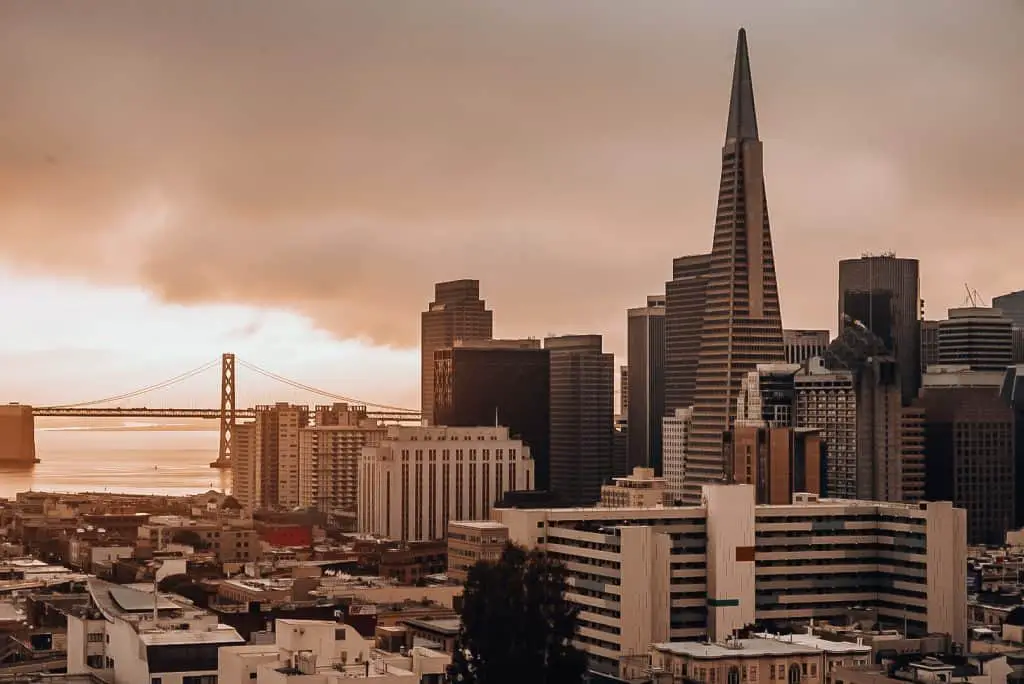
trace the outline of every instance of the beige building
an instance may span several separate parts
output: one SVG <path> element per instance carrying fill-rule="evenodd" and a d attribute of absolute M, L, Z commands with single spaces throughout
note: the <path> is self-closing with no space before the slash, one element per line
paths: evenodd
<path fill-rule="evenodd" d="M 860 667 L 868 664 L 871 656 L 871 646 L 846 642 L 833 642 L 817 637 L 802 634 L 783 637 L 760 635 L 755 638 L 732 638 L 721 643 L 680 642 L 653 644 L 650 651 L 651 672 L 671 674 L 671 681 L 686 681 L 710 684 L 830 684 L 830 673 L 841 667 Z"/>
<path fill-rule="evenodd" d="M 309 407 L 280 402 L 273 405 L 256 406 L 255 420 L 251 423 L 236 425 L 236 452 L 232 459 L 233 493 L 242 505 L 249 510 L 260 508 L 291 510 L 300 506 L 300 483 L 304 480 L 300 474 L 299 431 L 309 426 Z"/>
<path fill-rule="evenodd" d="M 376 420 L 367 418 L 365 409 L 337 404 L 338 410 L 329 413 L 317 411 L 317 426 L 299 429 L 299 505 L 304 508 L 314 507 L 326 513 L 341 512 L 355 513 L 357 506 L 359 461 L 363 446 L 375 445 L 384 434 L 384 429 Z"/>
<path fill-rule="evenodd" d="M 607 507 L 627 508 L 648 507 L 663 505 L 671 505 L 673 500 L 672 492 L 668 488 L 667 478 L 661 477 L 656 477 L 652 468 L 634 467 L 631 476 L 613 478 L 613 484 L 602 486 L 600 506 Z"/>
<path fill-rule="evenodd" d="M 448 574 L 449 578 L 458 582 L 465 582 L 470 568 L 480 561 L 497 561 L 508 543 L 508 528 L 503 524 L 491 521 L 451 521 L 448 526 L 447 538 Z"/>
<path fill-rule="evenodd" d="M 668 484 L 668 488 L 675 501 L 681 501 L 684 495 L 684 488 L 683 484 L 686 476 L 686 456 L 688 449 L 689 439 L 692 429 L 693 407 L 674 409 L 672 415 L 662 418 L 662 470 Z"/>
<path fill-rule="evenodd" d="M 529 448 L 520 440 L 510 438 L 507 427 L 451 427 L 389 426 L 378 445 L 365 447 L 361 453 L 359 477 L 358 528 L 362 532 L 402 541 L 423 541 L 443 538 L 450 520 L 484 520 L 490 517 L 493 506 L 507 491 L 529 489 L 534 481 L 534 467 Z"/>
<path fill-rule="evenodd" d="M 807 499 L 790 505 L 756 506 L 751 485 L 705 485 L 701 506 L 623 509 L 496 509 L 495 518 L 508 526 L 511 541 L 544 550 L 570 567 L 569 599 L 581 608 L 578 645 L 589 652 L 592 666 L 614 674 L 622 656 L 646 654 L 650 643 L 706 639 L 721 642 L 745 625 L 818 621 L 844 622 L 853 606 L 876 608 L 880 621 L 912 633 L 949 633 L 955 643 L 967 644 L 966 558 L 966 513 L 946 502 L 910 504 Z"/>

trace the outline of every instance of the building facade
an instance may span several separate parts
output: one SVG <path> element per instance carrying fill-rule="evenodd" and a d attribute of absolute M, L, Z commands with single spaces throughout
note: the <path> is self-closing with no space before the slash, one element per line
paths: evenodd
<path fill-rule="evenodd" d="M 673 505 L 673 497 L 668 488 L 667 480 L 663 477 L 656 476 L 653 469 L 636 467 L 630 476 L 622 477 L 615 477 L 612 483 L 601 487 L 600 506 L 605 507 L 630 508 Z"/>
<path fill-rule="evenodd" d="M 613 474 L 614 400 L 614 355 L 603 352 L 601 335 L 573 335 L 546 338 L 543 345 L 549 353 L 550 375 L 550 420 L 549 485 L 551 490 L 557 492 L 568 505 L 591 505 L 599 499 L 602 486 Z"/>
<path fill-rule="evenodd" d="M 534 463 L 537 489 L 548 489 L 550 485 L 550 355 L 538 339 L 459 342 L 454 347 L 435 351 L 435 418 L 437 424 L 451 427 L 506 426 L 513 437 L 520 439 L 528 446 Z"/>
<path fill-rule="evenodd" d="M 921 341 L 921 364 L 922 374 L 927 372 L 928 365 L 939 365 L 939 348 L 938 344 L 939 327 L 940 321 L 936 320 L 921 320 L 920 325 L 921 329 L 920 333 Z"/>
<path fill-rule="evenodd" d="M 1001 310 L 1006 317 L 1010 318 L 1014 326 L 1020 328 L 1024 328 L 1024 289 L 999 296 L 993 298 L 991 303 L 993 308 Z"/>
<path fill-rule="evenodd" d="M 355 514 L 357 509 L 359 461 L 363 447 L 376 444 L 386 431 L 376 420 L 368 418 L 364 408 L 343 406 L 331 411 L 316 411 L 315 426 L 299 430 L 300 507 L 317 509 L 328 514 Z"/>
<path fill-rule="evenodd" d="M 520 440 L 510 438 L 508 427 L 423 427 L 389 426 L 378 445 L 365 447 L 360 458 L 358 518 L 358 531 L 400 541 L 421 541 L 442 539 L 451 520 L 487 520 L 491 515 L 494 504 L 509 491 L 534 489 L 534 466 L 529 448 Z"/>
<path fill-rule="evenodd" d="M 435 284 L 434 300 L 428 305 L 428 310 L 421 314 L 421 409 L 423 418 L 429 424 L 433 424 L 434 397 L 434 352 L 440 349 L 452 347 L 457 341 L 490 340 L 493 336 L 493 315 L 481 298 L 478 280 L 463 279 Z"/>
<path fill-rule="evenodd" d="M 651 643 L 706 640 L 722 642 L 736 630 L 758 622 L 769 630 L 819 619 L 844 623 L 852 607 L 875 609 L 882 624 L 917 634 L 947 633 L 962 646 L 967 644 L 966 513 L 946 502 L 908 504 L 808 499 L 786 506 L 755 506 L 754 488 L 748 485 L 712 485 L 703 488 L 702 505 L 673 508 L 616 509 L 502 509 L 496 512 L 514 542 L 542 550 L 569 565 L 568 600 L 580 607 L 578 645 L 589 653 L 592 668 L 617 675 L 621 656 L 645 654 Z"/>
<path fill-rule="evenodd" d="M 783 341 L 785 353 L 785 362 L 791 364 L 803 364 L 811 358 L 823 356 L 830 342 L 829 330 L 815 330 L 783 329 Z"/>
<path fill-rule="evenodd" d="M 737 425 L 727 432 L 725 440 L 727 478 L 732 483 L 754 485 L 756 503 L 779 505 L 792 503 L 794 495 L 799 493 L 822 494 L 822 483 L 826 477 L 819 430 L 813 428 L 772 427 L 757 425 Z"/>
<path fill-rule="evenodd" d="M 709 263 L 695 387 L 693 425 L 687 462 L 685 499 L 694 503 L 699 497 L 701 483 L 720 482 L 724 476 L 723 436 L 734 417 L 736 401 L 744 375 L 759 363 L 783 361 L 784 353 L 780 307 L 763 170 L 763 147 L 759 138 L 745 30 L 739 30 L 725 142 L 723 147 L 717 215 Z"/>
<path fill-rule="evenodd" d="M 299 432 L 309 426 L 309 407 L 284 403 L 257 406 L 254 422 L 237 424 L 235 434 L 236 450 L 231 463 L 233 494 L 243 507 L 251 511 L 260 508 L 291 510 L 301 505 L 303 483 L 312 475 L 300 473 Z"/>
<path fill-rule="evenodd" d="M 674 410 L 672 417 L 668 416 L 663 419 L 663 473 L 674 501 L 682 501 L 684 494 L 684 484 L 686 473 L 686 456 L 689 446 L 689 437 L 692 431 L 693 407 Z"/>
<path fill-rule="evenodd" d="M 675 410 L 693 406 L 695 399 L 697 362 L 700 349 L 700 339 L 704 318 L 706 299 L 707 278 L 711 254 L 702 254 L 674 258 L 672 279 L 665 286 L 665 415 L 673 415 Z"/>
<path fill-rule="evenodd" d="M 622 365 L 620 368 L 620 415 L 624 416 L 628 415 L 629 383 L 628 365 Z"/>
<path fill-rule="evenodd" d="M 852 321 L 859 321 L 884 342 L 888 351 L 894 355 L 899 368 L 902 400 L 905 405 L 913 400 L 920 385 L 921 366 L 920 313 L 921 309 L 919 263 L 916 259 L 898 258 L 893 254 L 867 255 L 857 259 L 840 260 L 839 265 L 839 283 L 838 328 L 840 332 Z"/>
<path fill-rule="evenodd" d="M 661 296 L 647 296 L 647 306 L 629 309 L 627 313 L 627 354 L 629 371 L 628 426 L 628 467 L 653 467 L 659 473 L 661 469 L 661 419 L 664 412 L 665 386 L 665 299 Z"/>
<path fill-rule="evenodd" d="M 508 527 L 493 521 L 452 521 L 448 524 L 447 535 L 447 547 L 448 577 L 453 581 L 465 583 L 469 571 L 477 562 L 497 562 L 508 543 Z"/>
<path fill-rule="evenodd" d="M 971 371 L 967 367 L 935 366 L 925 375 L 921 395 L 915 404 L 925 413 L 926 495 L 928 499 L 950 500 L 967 511 L 968 539 L 971 544 L 1002 544 L 1007 531 L 1016 527 L 1016 445 L 1013 410 L 1000 398 L 998 390 L 1004 378 L 1004 373 Z"/>
<path fill-rule="evenodd" d="M 1013 322 L 998 309 L 979 307 L 949 309 L 948 319 L 938 322 L 938 362 L 942 365 L 964 365 L 975 371 L 991 371 L 1002 372 L 1014 362 L 1013 335 Z"/>

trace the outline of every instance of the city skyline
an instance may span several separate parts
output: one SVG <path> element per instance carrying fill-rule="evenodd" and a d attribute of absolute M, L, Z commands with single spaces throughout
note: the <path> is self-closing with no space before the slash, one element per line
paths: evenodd
<path fill-rule="evenodd" d="M 901 9 L 822 33 L 821 24 L 837 25 L 846 8 L 814 9 L 782 40 L 769 15 L 751 6 L 698 17 L 662 2 L 627 17 L 609 4 L 548 8 L 550 21 L 536 21 L 535 7 L 506 14 L 487 4 L 474 11 L 445 6 L 441 19 L 461 16 L 479 35 L 461 31 L 449 54 L 438 48 L 449 37 L 441 20 L 426 23 L 424 64 L 411 64 L 407 51 L 387 60 L 364 40 L 352 48 L 384 81 L 397 87 L 376 89 L 354 79 L 348 60 L 326 48 L 338 37 L 314 32 L 308 50 L 289 52 L 286 38 L 319 18 L 370 29 L 387 46 L 402 38 L 403 24 L 385 26 L 372 10 L 353 9 L 338 16 L 299 7 L 287 17 L 257 3 L 242 17 L 208 9 L 211 27 L 188 38 L 192 47 L 207 45 L 229 19 L 241 21 L 261 39 L 282 38 L 247 87 L 229 92 L 266 105 L 268 95 L 296 95 L 295 112 L 270 108 L 255 126 L 241 130 L 270 171 L 231 177 L 237 162 L 254 163 L 238 146 L 224 102 L 202 88 L 232 81 L 228 64 L 194 89 L 181 87 L 196 65 L 190 58 L 167 72 L 156 68 L 175 40 L 147 41 L 158 25 L 123 7 L 101 28 L 76 24 L 77 8 L 0 8 L 0 64 L 15 64 L 28 70 L 12 83 L 10 136 L 0 142 L 0 306 L 17 323 L 6 330 L 0 356 L 9 370 L 3 388 L 6 399 L 50 403 L 90 398 L 158 381 L 228 350 L 313 384 L 369 400 L 415 407 L 417 393 L 416 315 L 428 303 L 433 282 L 465 277 L 481 280 L 481 293 L 495 313 L 495 336 L 601 333 L 620 362 L 625 358 L 625 308 L 660 289 L 671 274 L 672 258 L 703 250 L 714 219 L 714 180 L 703 172 L 716 159 L 729 57 L 737 25 L 746 24 L 758 56 L 759 110 L 772 154 L 766 159 L 783 313 L 786 328 L 832 327 L 838 259 L 894 249 L 898 255 L 921 259 L 923 292 L 929 319 L 962 302 L 961 282 L 967 279 L 986 298 L 1021 288 L 1007 259 L 1016 252 L 1010 227 L 1020 218 L 1019 198 L 1003 193 L 1020 159 L 1017 135 L 996 145 L 989 132 L 1013 111 L 1008 87 L 1021 65 L 1011 38 L 1020 25 L 1020 13 L 1000 15 L 996 3 L 962 17 L 955 54 L 936 53 L 945 30 L 938 10 Z M 354 187 L 346 166 L 326 157 L 339 150 L 399 163 L 392 174 L 372 165 Z M 210 122 L 156 113 L 148 78 Z M 436 117 L 375 125 L 364 114 L 403 102 Z M 93 100 L 71 83 L 53 60 L 74 58 L 80 78 L 104 85 Z M 337 92 L 316 90 L 335 69 L 347 91 L 358 95 L 352 111 L 338 109 Z M 180 39 L 196 15 L 170 11 L 156 37 Z M 816 138 L 831 128 L 857 143 L 821 158 Z M 245 64 L 257 42 L 235 36 L 221 50 Z M 95 53 L 98 40 L 110 45 L 121 79 L 103 78 L 115 62 L 78 58 Z M 548 76 L 533 74 L 515 39 L 532 45 Z M 439 74 L 465 55 L 478 55 L 475 69 L 456 70 L 444 85 Z M 311 77 L 286 88 L 281 77 L 313 60 Z M 503 83 L 502 95 L 479 89 L 495 75 L 525 73 Z M 869 56 L 855 46 L 873 31 L 884 40 Z M 482 46 L 506 18 L 512 38 Z M 424 158 L 436 159 L 440 187 L 425 177 Z M 863 117 L 863 99 L 871 98 L 884 117 Z M 320 139 L 296 134 L 295 125 L 310 123 Z M 813 78 L 816 69 L 833 68 L 834 83 Z M 460 113 L 472 125 L 452 128 L 435 119 L 457 120 Z M 915 88 L 888 88 L 912 72 Z M 442 252 L 423 251 L 423 238 L 443 244 Z M 536 185 L 551 173 L 558 194 Z M 519 127 L 498 110 L 512 104 Z M 167 135 L 147 140 L 155 125 L 166 126 Z M 336 128 L 326 128 L 325 114 L 341 115 Z M 929 242 L 923 243 L 914 225 L 928 226 Z M 924 123 L 913 108 L 929 101 Z M 197 169 L 222 153 L 229 161 Z M 404 197 L 389 215 L 390 194 Z M 854 52 L 857 65 L 835 65 Z M 622 48 L 646 47 L 627 59 Z M 942 164 L 937 155 L 953 154 L 956 162 Z M 289 175 L 310 185 L 304 194 Z"/>

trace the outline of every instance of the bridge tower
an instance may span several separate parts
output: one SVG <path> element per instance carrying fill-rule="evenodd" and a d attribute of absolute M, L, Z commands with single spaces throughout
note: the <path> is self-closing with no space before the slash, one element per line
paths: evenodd
<path fill-rule="evenodd" d="M 235 357 L 233 353 L 222 354 L 221 373 L 220 412 L 220 439 L 218 459 L 209 465 L 214 468 L 230 468 L 234 452 L 234 439 L 236 420 L 236 390 Z"/>

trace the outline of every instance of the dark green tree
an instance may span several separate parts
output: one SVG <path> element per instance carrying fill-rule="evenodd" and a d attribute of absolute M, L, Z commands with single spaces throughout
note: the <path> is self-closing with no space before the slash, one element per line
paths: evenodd
<path fill-rule="evenodd" d="M 565 684 L 582 681 L 586 671 L 586 654 L 572 645 L 577 629 L 578 610 L 565 599 L 567 573 L 561 564 L 536 550 L 527 552 L 520 547 L 508 545 L 497 562 L 480 562 L 470 569 L 464 591 L 460 630 L 450 671 L 452 681 L 458 684 L 546 684 Z"/>

